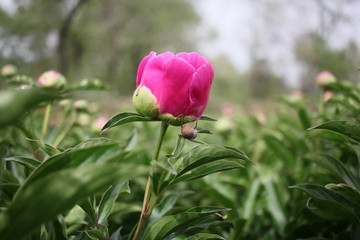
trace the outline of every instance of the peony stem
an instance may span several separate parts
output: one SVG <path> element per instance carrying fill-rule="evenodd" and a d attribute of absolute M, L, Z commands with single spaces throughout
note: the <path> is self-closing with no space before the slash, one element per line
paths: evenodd
<path fill-rule="evenodd" d="M 64 125 L 63 129 L 60 133 L 56 138 L 54 141 L 53 146 L 56 147 L 60 144 L 66 135 L 72 127 L 74 125 L 76 117 L 76 114 L 74 118 L 73 116 L 73 119 L 71 119 L 70 123 Z M 68 119 L 64 119 L 66 120 Z M 68 121 L 64 121 L 66 122 Z"/>
<path fill-rule="evenodd" d="M 148 212 L 149 208 L 149 204 L 151 195 L 151 178 L 152 177 L 148 176 L 147 182 L 144 195 L 142 208 L 138 224 L 134 235 L 133 240 L 138 240 L 145 222 L 146 218 L 150 216 L 151 213 Z M 157 161 L 158 159 L 163 140 L 167 129 L 169 125 L 167 123 L 163 122 L 162 123 L 160 133 L 158 140 L 153 157 L 153 160 Z"/>
<path fill-rule="evenodd" d="M 51 103 L 49 103 L 46 107 L 45 113 L 44 116 L 42 128 L 41 135 L 41 139 L 43 142 L 48 128 L 49 121 L 51 109 Z"/>

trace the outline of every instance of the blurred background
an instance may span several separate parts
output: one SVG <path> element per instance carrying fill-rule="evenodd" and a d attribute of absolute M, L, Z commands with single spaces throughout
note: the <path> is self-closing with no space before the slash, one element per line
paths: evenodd
<path fill-rule="evenodd" d="M 17 65 L 21 73 L 36 77 L 46 70 L 53 69 L 63 73 L 71 84 L 75 84 L 86 78 L 98 78 L 111 87 L 112 96 L 128 100 L 134 91 L 137 66 L 141 59 L 151 51 L 162 52 L 197 51 L 209 58 L 215 66 L 215 80 L 208 112 L 214 110 L 220 114 L 219 108 L 226 102 L 231 102 L 236 106 L 242 106 L 242 110 L 252 113 L 271 108 L 274 97 L 285 93 L 290 94 L 295 90 L 300 90 L 304 94 L 315 98 L 319 93 L 315 81 L 316 75 L 323 70 L 331 71 L 339 80 L 359 81 L 360 54 L 360 1 L 352 0 L 320 0 L 298 1 L 274 0 L 170 0 L 61 0 L 57 1 L 41 0 L 32 1 L 24 0 L 0 0 L 0 66 L 10 63 Z"/>

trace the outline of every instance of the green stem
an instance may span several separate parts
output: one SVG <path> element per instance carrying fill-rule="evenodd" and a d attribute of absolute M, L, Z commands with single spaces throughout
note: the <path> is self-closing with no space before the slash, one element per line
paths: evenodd
<path fill-rule="evenodd" d="M 144 195 L 142 208 L 138 224 L 134 235 L 133 240 L 138 240 L 145 222 L 146 218 L 150 216 L 150 215 L 148 211 L 151 194 L 151 178 L 152 177 L 148 176 L 146 187 Z M 153 160 L 157 161 L 158 159 L 163 140 L 167 129 L 169 125 L 167 123 L 163 122 L 162 123 L 160 133 L 158 140 L 153 157 Z"/>
<path fill-rule="evenodd" d="M 41 135 L 41 139 L 43 142 L 48 128 L 49 121 L 51 109 L 51 103 L 49 103 L 46 107 L 42 128 Z"/>
<path fill-rule="evenodd" d="M 54 141 L 53 146 L 56 147 L 59 145 L 71 128 L 74 124 L 76 120 L 76 114 L 71 121 L 67 124 L 65 123 L 65 126 L 64 126 L 62 131 L 60 133 L 56 138 Z M 68 119 L 65 119 L 65 122 L 68 122 L 66 120 Z"/>

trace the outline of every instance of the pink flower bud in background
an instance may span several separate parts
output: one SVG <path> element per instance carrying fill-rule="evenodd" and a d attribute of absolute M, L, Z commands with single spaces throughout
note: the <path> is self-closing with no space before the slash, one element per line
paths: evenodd
<path fill-rule="evenodd" d="M 223 116 L 226 117 L 232 117 L 232 116 L 234 112 L 234 107 L 232 103 L 228 102 L 227 102 L 223 104 L 222 108 Z"/>
<path fill-rule="evenodd" d="M 326 102 L 331 99 L 332 99 L 334 95 L 332 91 L 328 90 L 326 90 L 323 97 L 323 100 Z"/>
<path fill-rule="evenodd" d="M 73 104 L 73 109 L 75 109 L 77 111 L 87 112 L 88 110 L 88 102 L 85 100 L 76 100 Z"/>
<path fill-rule="evenodd" d="M 301 90 L 295 90 L 292 92 L 292 96 L 296 99 L 301 100 L 303 98 L 303 94 Z"/>
<path fill-rule="evenodd" d="M 11 64 L 6 64 L 8 65 L 4 65 L 1 69 L 1 75 L 4 77 L 11 77 L 17 74 L 17 68 L 16 66 Z"/>
<path fill-rule="evenodd" d="M 103 127 L 107 122 L 108 121 L 105 117 L 101 117 L 97 119 L 92 125 L 92 129 L 94 133 L 100 133 L 100 132 Z"/>
<path fill-rule="evenodd" d="M 66 82 L 66 81 L 65 77 L 61 74 L 53 70 L 52 70 L 42 73 L 38 79 L 38 85 L 42 87 L 56 89 L 61 89 L 65 86 Z"/>
<path fill-rule="evenodd" d="M 334 75 L 328 71 L 324 71 L 318 74 L 316 79 L 317 81 L 317 85 L 323 88 L 324 88 L 329 84 L 337 81 Z"/>
<path fill-rule="evenodd" d="M 204 57 L 195 52 L 187 53 L 183 52 L 175 55 L 169 51 L 158 55 L 154 52 L 152 52 L 142 60 L 138 68 L 136 84 L 137 88 L 133 96 L 133 101 L 135 108 L 139 113 L 152 118 L 159 118 L 173 125 L 180 125 L 182 120 L 183 123 L 193 121 L 199 118 L 205 110 L 207 105 L 210 91 L 214 75 L 213 65 Z"/>

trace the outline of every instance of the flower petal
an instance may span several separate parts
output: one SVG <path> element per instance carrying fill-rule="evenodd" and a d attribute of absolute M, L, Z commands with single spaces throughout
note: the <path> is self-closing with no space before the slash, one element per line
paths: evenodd
<path fill-rule="evenodd" d="M 162 54 L 161 54 L 150 59 L 149 60 L 146 65 L 143 71 L 141 82 L 141 84 L 145 86 L 150 89 L 152 93 L 156 98 L 159 101 L 162 91 L 163 87 L 162 86 L 162 82 L 165 69 L 165 63 L 174 58 L 174 54 L 170 53 L 171 52 L 167 52 Z"/>
<path fill-rule="evenodd" d="M 211 87 L 213 80 L 214 73 L 212 65 L 209 63 L 202 65 L 194 75 L 193 79 L 190 86 L 190 94 L 189 92 L 190 103 L 189 107 L 185 110 L 185 115 L 192 115 L 196 118 L 199 118 L 205 110 L 208 103 L 209 95 Z"/>
<path fill-rule="evenodd" d="M 186 52 L 182 52 L 180 53 L 179 53 L 175 56 L 181 57 L 188 61 L 191 65 L 195 67 L 195 69 L 197 69 L 208 62 L 205 57 L 202 56 L 195 52 L 185 53 Z"/>
<path fill-rule="evenodd" d="M 179 57 L 175 57 L 167 62 L 166 64 L 164 77 L 162 81 L 162 87 L 163 91 L 159 102 L 160 108 L 161 113 L 169 113 L 176 117 L 184 113 L 184 110 L 188 108 L 190 103 L 189 94 L 189 89 L 193 76 L 195 72 L 195 68 L 191 65 L 183 58 Z"/>
<path fill-rule="evenodd" d="M 143 74 L 144 69 L 146 65 L 150 59 L 156 56 L 156 52 L 152 51 L 148 56 L 144 57 L 140 63 L 137 71 L 136 86 L 137 88 L 140 85 L 142 76 Z"/>

